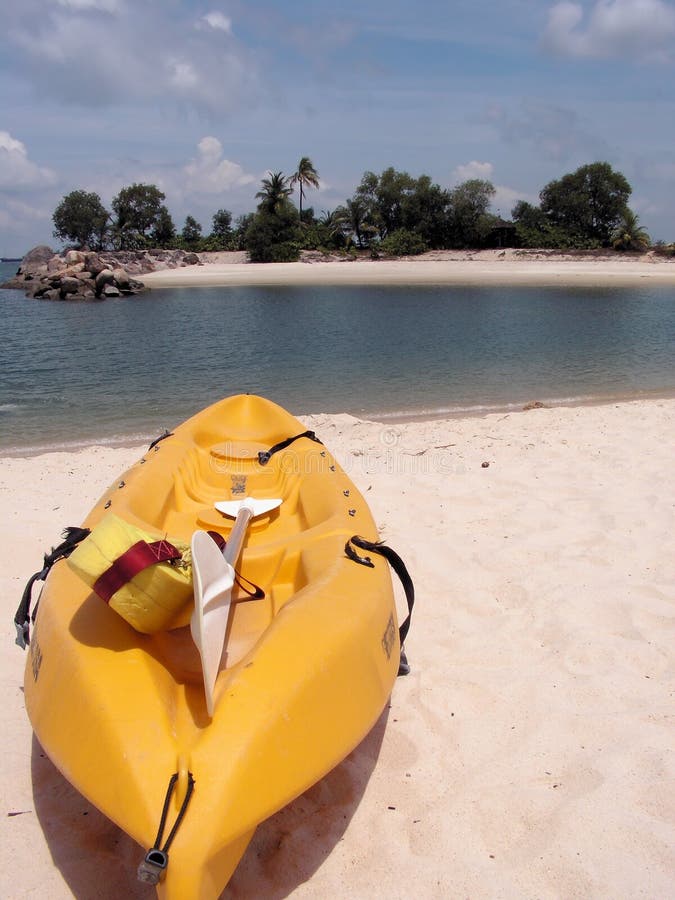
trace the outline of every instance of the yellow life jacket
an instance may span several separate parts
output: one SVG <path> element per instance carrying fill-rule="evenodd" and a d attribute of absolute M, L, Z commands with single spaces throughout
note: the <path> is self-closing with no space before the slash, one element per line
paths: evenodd
<path fill-rule="evenodd" d="M 125 521 L 112 513 L 108 513 L 67 559 L 67 563 L 90 587 L 138 632 L 153 633 L 166 627 L 186 603 L 193 598 L 191 550 L 184 542 L 149 533 Z"/>

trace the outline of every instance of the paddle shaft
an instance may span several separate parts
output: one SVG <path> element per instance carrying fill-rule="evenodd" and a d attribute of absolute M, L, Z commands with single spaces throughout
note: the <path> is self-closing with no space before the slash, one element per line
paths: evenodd
<path fill-rule="evenodd" d="M 242 505 L 237 514 L 233 528 L 227 541 L 223 555 L 225 559 L 233 568 L 235 567 L 241 552 L 245 538 L 249 522 L 253 516 L 253 512 L 249 507 Z"/>

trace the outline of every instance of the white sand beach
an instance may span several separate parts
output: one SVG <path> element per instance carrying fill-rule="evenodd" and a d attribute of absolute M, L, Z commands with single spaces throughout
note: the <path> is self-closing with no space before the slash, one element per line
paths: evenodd
<path fill-rule="evenodd" d="M 308 419 L 366 496 L 384 538 L 405 557 L 416 584 L 417 602 L 407 647 L 412 673 L 395 684 L 390 706 L 365 742 L 327 778 L 260 827 L 224 896 L 228 898 L 486 898 L 664 898 L 672 895 L 675 872 L 675 552 L 674 400 L 647 400 L 602 406 L 546 409 L 443 421 L 382 425 L 330 414 Z M 25 656 L 14 644 L 12 617 L 26 581 L 66 525 L 78 524 L 105 487 L 141 454 L 141 449 L 90 448 L 78 452 L 3 459 L 0 477 L 4 651 L 2 657 L 3 760 L 0 895 L 9 898 L 149 898 L 154 894 L 134 880 L 141 851 L 76 793 L 45 759 L 33 738 L 21 695 Z"/>
<path fill-rule="evenodd" d="M 597 256 L 566 254 L 544 251 L 523 251 L 506 249 L 475 251 L 432 251 L 415 258 L 374 260 L 366 259 L 317 261 L 314 256 L 296 263 L 248 263 L 243 253 L 222 253 L 200 254 L 204 264 L 156 271 L 142 275 L 142 280 L 148 288 L 232 285 L 363 285 L 422 284 L 493 285 L 504 284 L 580 286 L 630 286 L 643 283 L 675 285 L 675 260 L 648 253 L 640 255 L 614 253 Z"/>

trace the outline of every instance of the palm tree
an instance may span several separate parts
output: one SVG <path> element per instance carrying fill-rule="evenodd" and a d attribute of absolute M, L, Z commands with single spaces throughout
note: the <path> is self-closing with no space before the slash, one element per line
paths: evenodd
<path fill-rule="evenodd" d="M 336 209 L 333 214 L 339 223 L 348 241 L 354 239 L 359 247 L 363 247 L 378 230 L 368 220 L 369 211 L 368 206 L 362 199 L 357 197 L 346 201 L 345 205 Z"/>
<path fill-rule="evenodd" d="M 639 217 L 627 207 L 623 215 L 623 219 L 616 227 L 612 233 L 611 238 L 612 246 L 617 250 L 625 250 L 644 251 L 651 245 L 650 237 L 646 230 L 639 223 Z"/>
<path fill-rule="evenodd" d="M 321 230 L 322 237 L 321 240 L 336 247 L 341 246 L 345 244 L 345 237 L 344 218 L 340 213 L 339 208 L 334 211 L 328 211 L 324 210 L 318 220 L 318 224 Z"/>
<path fill-rule="evenodd" d="M 273 173 L 269 170 L 268 175 L 269 177 L 262 180 L 262 189 L 254 195 L 261 200 L 260 206 L 272 213 L 277 213 L 291 194 L 293 189 L 289 186 L 289 179 L 281 171 Z"/>
<path fill-rule="evenodd" d="M 290 186 L 294 188 L 296 184 L 299 185 L 299 209 L 300 219 L 302 222 L 302 209 L 304 193 L 304 188 L 306 185 L 319 189 L 319 177 L 310 159 L 303 156 L 299 162 L 297 170 L 290 179 Z"/>
<path fill-rule="evenodd" d="M 318 220 L 320 225 L 324 227 L 331 236 L 334 236 L 336 233 L 341 232 L 342 220 L 336 211 L 324 210 Z"/>

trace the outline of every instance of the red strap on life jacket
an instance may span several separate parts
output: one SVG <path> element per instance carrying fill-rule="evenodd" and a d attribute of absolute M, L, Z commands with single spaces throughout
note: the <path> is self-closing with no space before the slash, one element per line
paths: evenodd
<path fill-rule="evenodd" d="M 150 543 L 140 540 L 114 561 L 112 565 L 99 577 L 93 586 L 93 591 L 107 603 L 111 600 L 115 593 L 142 571 L 152 565 L 163 562 L 180 559 L 183 554 L 165 539 Z"/>

